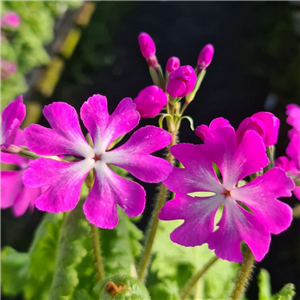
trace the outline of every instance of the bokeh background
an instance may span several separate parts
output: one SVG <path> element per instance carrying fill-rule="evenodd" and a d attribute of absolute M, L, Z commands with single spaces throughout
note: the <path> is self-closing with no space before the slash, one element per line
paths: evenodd
<path fill-rule="evenodd" d="M 199 92 L 185 113 L 194 119 L 195 125 L 208 124 L 214 118 L 221 116 L 230 120 L 234 128 L 246 117 L 258 111 L 269 110 L 281 119 L 281 125 L 276 155 L 284 155 L 288 143 L 287 132 L 290 128 L 285 122 L 285 106 L 289 103 L 300 103 L 300 1 L 284 2 L 216 2 L 212 1 L 186 2 L 155 1 L 151 2 L 114 2 L 20 1 L 14 2 L 2 1 L 2 15 L 8 11 L 16 11 L 22 20 L 18 28 L 1 28 L 1 97 L 2 107 L 22 92 L 29 112 L 25 125 L 36 121 L 47 126 L 45 119 L 40 117 L 41 107 L 54 101 L 65 101 L 78 109 L 87 98 L 97 92 L 108 97 L 111 112 L 123 97 L 136 97 L 140 90 L 152 84 L 147 65 L 139 50 L 137 39 L 139 33 L 144 31 L 150 34 L 156 43 L 158 59 L 163 68 L 171 55 L 179 57 L 182 65 L 196 66 L 199 51 L 208 42 L 215 46 L 215 56 Z M 259 268 L 265 268 L 270 272 L 273 292 L 277 292 L 287 282 L 295 283 L 298 296 L 294 299 L 300 299 L 300 220 L 296 219 L 287 231 L 278 236 L 273 236 L 270 251 L 262 262 L 258 264 L 253 276 L 255 280 Z M 26 251 L 43 213 L 37 210 L 32 213 L 28 212 L 20 218 L 14 218 L 11 209 L 1 212 L 2 246 L 10 245 L 19 251 Z M 147 205 L 144 216 L 139 225 L 143 230 L 152 207 L 152 200 L 155 190 L 152 184 L 145 185 L 147 192 Z M 183 122 L 180 137 L 181 142 L 200 142 L 187 123 Z M 249 299 L 257 299 L 256 280 L 252 281 L 247 295 Z M 3 60 L 15 64 L 15 69 L 8 77 Z M 157 123 L 157 118 L 140 121 L 140 126 Z M 299 202 L 295 197 L 283 200 L 294 207 Z"/>

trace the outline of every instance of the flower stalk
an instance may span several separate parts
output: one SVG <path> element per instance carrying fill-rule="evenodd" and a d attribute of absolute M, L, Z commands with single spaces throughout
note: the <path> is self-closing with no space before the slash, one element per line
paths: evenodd
<path fill-rule="evenodd" d="M 253 268 L 255 261 L 254 257 L 250 249 L 248 247 L 242 265 L 235 283 L 235 285 L 231 294 L 229 298 L 229 300 L 239 300 L 241 297 L 246 288 L 250 278 L 251 272 Z"/>
<path fill-rule="evenodd" d="M 95 226 L 91 224 L 91 232 L 93 248 L 94 256 L 95 260 L 95 264 L 98 277 L 99 282 L 100 281 L 104 279 L 105 279 L 105 274 L 102 257 L 101 254 L 101 249 L 99 233 L 99 229 Z"/>
<path fill-rule="evenodd" d="M 167 187 L 161 183 L 160 186 L 155 207 L 151 218 L 149 224 L 148 230 L 146 234 L 145 241 L 144 251 L 139 265 L 138 274 L 138 279 L 144 282 L 147 274 L 148 267 L 150 260 L 151 256 L 151 252 L 153 245 L 159 222 L 158 216 L 160 211 L 164 204 L 168 193 Z M 174 163 L 174 157 L 170 151 L 170 147 L 177 143 L 177 131 L 170 132 L 172 135 L 172 140 L 168 148 L 167 159 L 173 166 Z"/>
<path fill-rule="evenodd" d="M 200 278 L 203 276 L 218 259 L 216 256 L 212 258 L 203 266 L 203 268 L 193 275 L 184 287 L 180 295 L 180 299 L 182 300 L 186 299 L 191 292 L 191 291 Z"/>

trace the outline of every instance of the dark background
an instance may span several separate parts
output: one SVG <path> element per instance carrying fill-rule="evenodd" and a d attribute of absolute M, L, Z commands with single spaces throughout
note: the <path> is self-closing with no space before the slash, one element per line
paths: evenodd
<path fill-rule="evenodd" d="M 64 73 L 53 95 L 48 99 L 35 95 L 43 105 L 56 101 L 65 101 L 79 109 L 84 101 L 90 96 L 97 93 L 107 96 L 111 113 L 121 99 L 128 96 L 134 98 L 142 88 L 152 84 L 146 63 L 139 50 L 137 39 L 139 33 L 143 31 L 149 33 L 156 43 L 158 60 L 164 69 L 169 56 L 179 56 L 182 65 L 196 65 L 199 52 L 205 44 L 210 43 L 215 46 L 215 55 L 200 90 L 195 99 L 185 112 L 194 119 L 195 125 L 208 124 L 214 118 L 221 116 L 228 119 L 235 128 L 245 118 L 258 111 L 269 110 L 281 119 L 277 156 L 284 155 L 288 140 L 286 134 L 289 127 L 285 122 L 285 106 L 289 103 L 299 103 L 300 96 L 299 87 L 300 78 L 299 69 L 299 42 L 293 21 L 293 13 L 298 10 L 297 3 L 277 2 L 162 2 L 98 2 L 90 23 L 84 30 L 80 41 L 72 57 L 67 61 Z M 266 268 L 271 274 L 273 293 L 277 292 L 284 284 L 290 282 L 295 284 L 299 295 L 294 299 L 300 299 L 300 220 L 296 219 L 287 231 L 277 236 L 273 236 L 270 251 L 262 262 L 258 263 L 247 295 L 249 299 L 257 299 L 256 275 L 260 268 Z M 27 250 L 42 213 L 36 210 L 31 214 L 27 213 L 20 218 L 14 219 L 9 209 L 2 212 L 2 246 L 9 245 L 20 251 Z M 179 141 L 199 143 L 198 139 L 190 129 L 188 123 L 183 121 Z M 144 216 L 140 226 L 144 228 L 148 216 L 152 209 L 153 185 L 143 184 L 146 188 L 148 201 Z M 157 118 L 142 120 L 140 126 L 148 124 L 157 124 Z M 283 200 L 294 207 L 299 201 L 294 197 Z M 269 94 L 273 100 L 265 102 Z M 45 120 L 41 118 L 41 124 L 48 125 Z"/>

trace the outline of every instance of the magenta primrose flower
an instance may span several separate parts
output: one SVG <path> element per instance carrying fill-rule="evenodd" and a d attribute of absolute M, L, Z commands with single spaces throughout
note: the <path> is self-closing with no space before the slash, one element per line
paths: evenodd
<path fill-rule="evenodd" d="M 238 145 L 235 130 L 230 127 L 219 127 L 206 136 L 204 145 L 180 144 L 171 147 L 171 153 L 184 165 L 183 169 L 175 168 L 164 183 L 172 192 L 176 193 L 174 200 L 168 201 L 162 209 L 159 216 L 160 220 L 170 220 L 181 219 L 185 222 L 171 233 L 171 241 L 184 246 L 197 246 L 207 242 L 210 249 L 215 251 L 216 256 L 229 261 L 238 262 L 244 261 L 241 249 L 242 240 L 248 245 L 257 261 L 261 261 L 268 251 L 270 243 L 271 233 L 277 234 L 285 230 L 290 226 L 292 219 L 292 210 L 288 205 L 277 200 L 278 197 L 289 197 L 294 186 L 293 182 L 284 171 L 278 168 L 273 168 L 245 185 L 238 187 L 238 182 L 249 175 L 262 170 L 268 163 L 264 143 L 261 137 L 254 130 L 247 130 Z M 222 217 L 217 224 L 218 228 L 214 231 L 214 220 L 217 210 L 223 205 Z M 195 192 L 213 192 L 212 196 L 202 197 L 189 195 Z M 222 176 L 222 182 L 218 179 L 213 167 L 213 162 L 217 165 Z"/>
<path fill-rule="evenodd" d="M 178 57 L 170 57 L 167 62 L 166 67 L 166 72 L 171 73 L 176 70 L 180 67 L 180 61 Z"/>
<path fill-rule="evenodd" d="M 1 59 L 1 79 L 3 80 L 8 78 L 16 72 L 17 68 L 17 66 L 15 62 L 10 62 L 6 60 Z"/>
<path fill-rule="evenodd" d="M 209 44 L 205 45 L 201 51 L 200 51 L 197 63 L 197 67 L 198 71 L 199 72 L 205 69 L 211 64 L 214 53 L 214 49 L 213 45 Z"/>
<path fill-rule="evenodd" d="M 1 147 L 4 146 L 2 147 L 8 148 L 9 146 L 13 141 L 15 135 L 20 126 L 24 119 L 26 114 L 26 108 L 24 104 L 23 103 L 23 97 L 19 96 L 6 107 L 3 111 L 1 115 Z"/>
<path fill-rule="evenodd" d="M 257 132 L 263 139 L 265 146 L 271 146 L 277 143 L 278 134 L 280 122 L 278 118 L 271 113 L 267 112 L 258 112 L 247 118 L 242 121 L 239 126 L 236 132 L 238 144 L 242 138 L 244 134 L 247 130 L 253 130 Z"/>
<path fill-rule="evenodd" d="M 21 20 L 20 16 L 16 13 L 12 11 L 8 12 L 7 12 L 2 16 L 1 17 L 1 27 L 7 27 L 16 28 L 20 26 Z"/>
<path fill-rule="evenodd" d="M 153 85 L 154 86 L 149 86 L 139 92 L 138 96 L 133 100 L 136 105 L 136 109 L 140 114 L 142 118 L 148 118 L 153 117 L 160 113 L 160 112 L 166 105 L 168 100 L 166 95 L 163 90 L 158 87 Z"/>
<path fill-rule="evenodd" d="M 31 213 L 34 208 L 34 203 L 37 197 L 41 194 L 43 189 L 39 188 L 30 188 L 24 185 L 22 179 L 25 170 L 29 165 L 30 160 L 28 159 L 14 154 L 10 154 L 1 152 L 1 162 L 15 165 L 19 167 L 19 170 L 15 170 L 1 171 L 1 209 L 5 209 L 11 207 L 13 208 L 13 212 L 16 217 L 22 216 L 29 207 Z M 25 146 L 24 132 L 19 129 L 16 134 L 14 139 L 13 144 L 17 146 Z"/>
<path fill-rule="evenodd" d="M 169 75 L 169 81 L 167 87 L 167 92 L 173 97 L 184 97 L 192 91 L 195 85 L 197 78 L 197 77 L 194 70 L 191 66 L 187 65 L 188 66 L 182 66 L 180 67 Z"/>
<path fill-rule="evenodd" d="M 286 106 L 286 110 L 287 118 L 286 122 L 293 127 L 288 133 L 289 138 L 291 138 L 294 133 L 300 132 L 300 108 L 298 105 L 294 104 L 289 104 Z"/>
<path fill-rule="evenodd" d="M 297 168 L 294 161 L 289 159 L 288 157 L 282 156 L 275 160 L 275 166 L 280 168 L 284 170 L 291 178 L 300 178 L 300 169 Z M 299 201 L 300 199 L 300 186 L 295 186 L 295 189 L 294 187 L 293 192 L 295 196 Z M 300 159 L 300 157 L 297 158 Z"/>
<path fill-rule="evenodd" d="M 80 158 L 77 162 L 66 162 L 43 158 L 39 158 L 31 163 L 31 167 L 24 172 L 23 180 L 25 185 L 32 188 L 50 186 L 36 201 L 37 208 L 44 211 L 55 213 L 74 209 L 79 199 L 81 186 L 88 173 L 94 168 L 95 174 L 95 182 L 83 206 L 84 212 L 88 220 L 97 227 L 113 229 L 118 223 L 117 204 L 121 207 L 127 215 L 131 217 L 140 215 L 143 211 L 145 206 L 145 191 L 142 186 L 135 182 L 124 178 L 116 174 L 109 168 L 108 164 L 116 165 L 126 170 L 141 181 L 156 183 L 166 179 L 172 169 L 171 163 L 149 154 L 167 146 L 171 140 L 171 135 L 164 130 L 153 126 L 148 126 L 138 129 L 125 144 L 115 149 L 106 151 L 110 144 L 116 139 L 132 130 L 139 122 L 140 116 L 136 110 L 135 105 L 130 98 L 125 98 L 121 101 L 112 115 L 108 114 L 106 97 L 99 95 L 93 95 L 82 106 L 80 112 L 81 119 L 91 135 L 94 144 L 91 148 L 86 141 L 81 131 L 77 114 L 74 108 L 66 103 L 58 102 L 44 107 L 43 113 L 52 128 L 46 128 L 39 125 L 32 125 L 25 129 L 25 134 L 28 148 L 40 155 L 73 155 Z"/>

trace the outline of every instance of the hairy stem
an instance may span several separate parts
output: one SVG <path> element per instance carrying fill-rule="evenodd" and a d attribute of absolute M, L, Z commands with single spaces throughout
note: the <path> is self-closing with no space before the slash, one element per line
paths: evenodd
<path fill-rule="evenodd" d="M 99 281 L 103 280 L 105 278 L 105 274 L 103 264 L 101 253 L 101 248 L 99 234 L 99 229 L 95 226 L 91 224 L 91 232 L 93 248 L 96 269 L 98 276 Z"/>
<path fill-rule="evenodd" d="M 235 283 L 235 285 L 232 292 L 230 298 L 229 296 L 229 300 L 239 300 L 241 297 L 247 285 L 250 278 L 251 272 L 253 268 L 255 260 L 253 255 L 250 249 L 248 248 L 243 261 L 242 265 Z"/>
<path fill-rule="evenodd" d="M 138 274 L 138 280 L 144 281 L 147 274 L 148 267 L 150 260 L 151 256 L 151 252 L 153 245 L 154 240 L 157 230 L 159 221 L 158 216 L 162 207 L 163 207 L 168 191 L 168 190 L 161 182 L 160 186 L 159 191 L 157 198 L 156 203 L 151 219 L 150 218 L 148 229 L 146 234 L 145 241 L 144 251 L 139 265 Z M 177 144 L 177 131 L 171 132 L 172 140 L 169 146 L 167 155 L 167 159 L 173 166 L 174 162 L 174 158 L 170 151 L 170 146 Z"/>
<path fill-rule="evenodd" d="M 197 282 L 203 275 L 218 259 L 218 257 L 212 257 L 203 267 L 203 268 L 193 275 L 184 287 L 180 295 L 180 299 L 182 300 L 186 299 Z"/>

